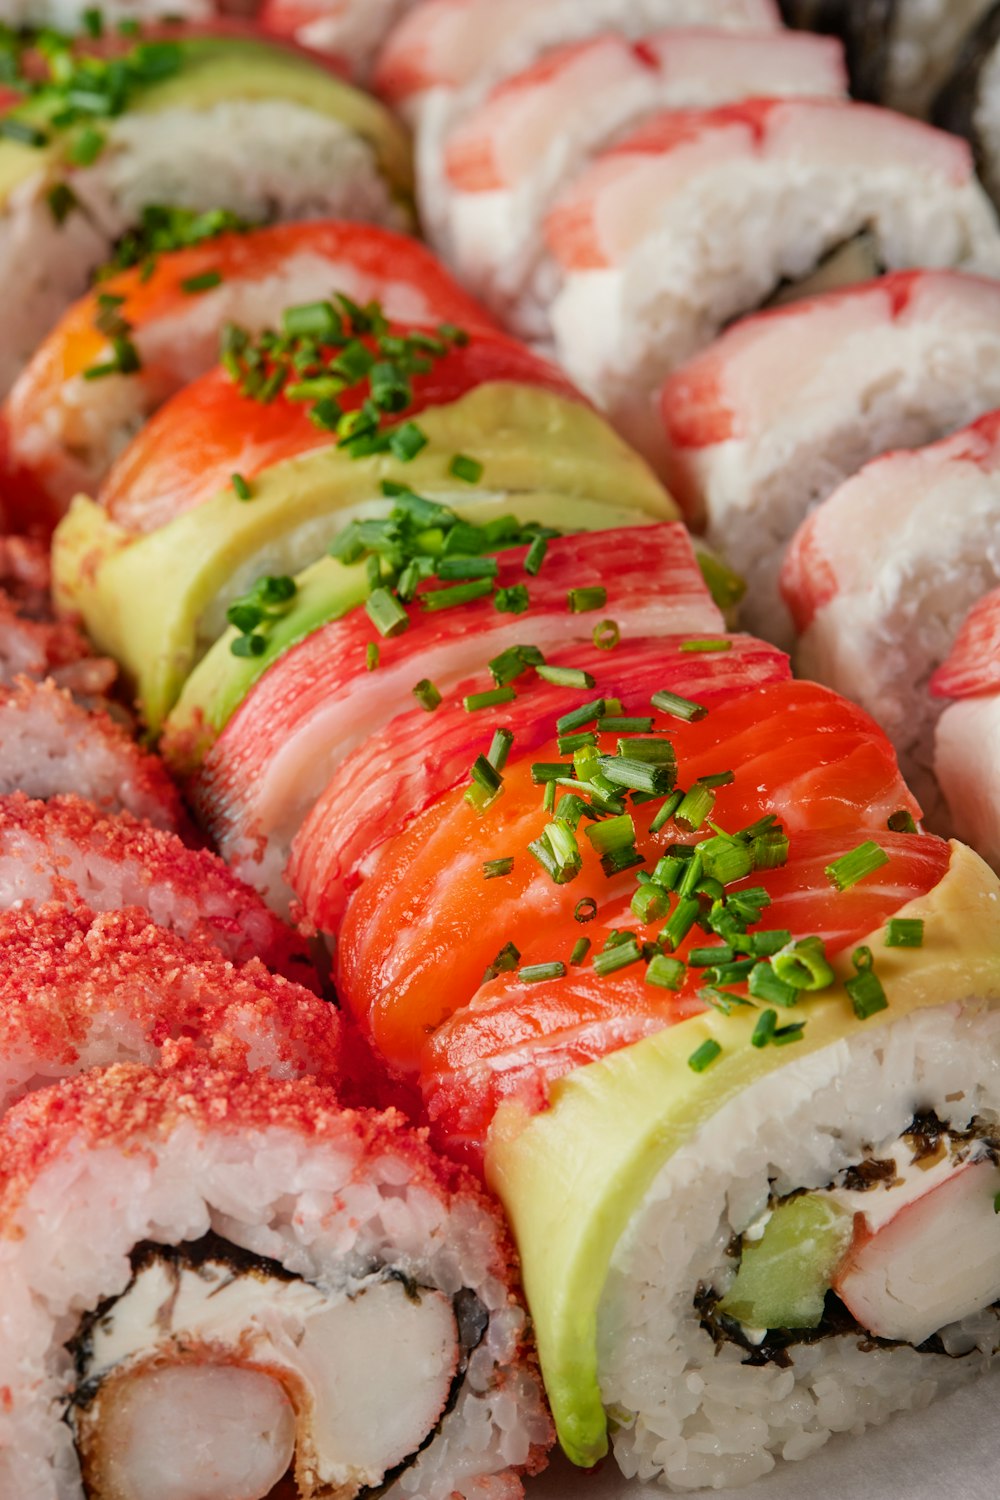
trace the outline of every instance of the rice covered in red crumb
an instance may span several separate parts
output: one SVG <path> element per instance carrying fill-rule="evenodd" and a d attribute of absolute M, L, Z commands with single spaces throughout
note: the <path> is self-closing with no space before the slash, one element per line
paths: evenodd
<path fill-rule="evenodd" d="M 9 686 L 0 685 L 0 742 L 4 747 L 4 761 L 0 768 L 0 792 L 10 792 L 21 786 L 32 795 L 46 797 L 65 792 L 82 792 L 105 813 L 123 810 L 183 836 L 187 842 L 199 841 L 179 792 L 160 758 L 140 748 L 125 727 L 103 709 L 83 707 L 56 681 L 35 682 L 21 675 Z M 2 610 L 0 606 L 0 664 L 3 656 Z"/>
<path fill-rule="evenodd" d="M 0 798 L 0 906 L 8 904 L 12 893 L 29 899 L 33 878 L 40 888 L 36 900 L 88 901 L 96 910 L 135 904 L 148 908 L 156 921 L 185 937 L 200 937 L 211 943 L 237 965 L 258 957 L 271 969 L 310 988 L 318 989 L 318 979 L 305 942 L 266 906 L 257 893 L 234 875 L 220 858 L 205 849 L 190 849 L 174 834 L 141 822 L 125 812 L 107 818 L 91 803 L 75 796 L 57 796 L 44 803 L 17 793 Z M 3 860 L 23 861 L 23 877 L 11 879 Z"/>
<path fill-rule="evenodd" d="M 0 536 L 0 586 L 26 617 L 37 619 L 52 619 L 50 554 L 47 544 L 25 536 Z"/>
<path fill-rule="evenodd" d="M 201 1062 L 242 1071 L 257 1067 L 294 1077 L 310 1073 L 332 1084 L 340 1080 L 342 1064 L 340 1019 L 335 1008 L 308 990 L 271 973 L 256 959 L 236 968 L 205 941 L 186 941 L 159 927 L 139 908 L 96 914 L 81 904 L 72 907 L 53 902 L 36 909 L 15 909 L 0 915 L 0 1077 L 16 1095 L 54 1079 L 68 1068 L 106 1066 L 126 1057 L 133 1060 L 140 1045 L 167 1063 Z M 168 1045 L 186 1039 L 192 1045 L 178 1048 Z"/>
<path fill-rule="evenodd" d="M 516 1276 L 517 1258 L 506 1232 L 499 1234 L 500 1216 L 494 1203 L 466 1169 L 436 1155 L 427 1142 L 427 1131 L 412 1128 L 398 1111 L 353 1110 L 341 1107 L 333 1087 L 316 1079 L 277 1080 L 263 1073 L 239 1074 L 202 1067 L 174 1071 L 123 1063 L 83 1074 L 25 1098 L 8 1113 L 0 1127 L 0 1238 L 18 1234 L 11 1219 L 28 1190 L 51 1162 L 71 1149 L 113 1149 L 127 1153 L 152 1149 L 185 1122 L 200 1132 L 241 1134 L 272 1129 L 287 1130 L 321 1144 L 339 1145 L 350 1136 L 360 1152 L 354 1178 L 364 1178 L 366 1160 L 388 1152 L 409 1164 L 409 1185 L 425 1187 L 434 1194 L 460 1195 L 474 1200 L 498 1221 L 498 1248 L 495 1274 L 508 1281 Z"/>
<path fill-rule="evenodd" d="M 111 688 L 117 676 L 117 668 L 109 659 L 93 656 L 86 640 L 77 627 L 70 622 L 31 617 L 6 590 L 0 588 L 0 679 L 10 682 L 18 673 L 39 679 L 51 677 L 61 685 L 81 693 L 104 694 Z"/>

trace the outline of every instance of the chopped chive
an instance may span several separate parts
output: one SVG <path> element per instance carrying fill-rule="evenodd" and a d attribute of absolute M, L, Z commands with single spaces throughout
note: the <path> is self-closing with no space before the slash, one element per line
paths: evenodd
<path fill-rule="evenodd" d="M 857 973 L 845 982 L 845 988 L 851 1000 L 855 1015 L 863 1021 L 888 1007 L 888 1001 L 883 986 L 874 971 L 872 951 L 866 946 L 859 946 L 851 956 Z"/>
<path fill-rule="evenodd" d="M 428 439 L 416 423 L 409 421 L 395 427 L 389 434 L 389 448 L 393 456 L 401 462 L 409 462 L 428 444 Z"/>
<path fill-rule="evenodd" d="M 647 733 L 652 730 L 654 721 L 652 717 L 639 716 L 609 715 L 599 718 L 597 727 L 600 732 L 615 733 L 634 733 L 638 734 Z"/>
<path fill-rule="evenodd" d="M 27 122 L 14 118 L 0 119 L 0 136 L 24 145 L 39 148 L 47 144 L 48 138 L 45 132 Z"/>
<path fill-rule="evenodd" d="M 500 727 L 495 730 L 487 756 L 490 763 L 497 771 L 502 771 L 506 763 L 515 737 L 513 731 L 505 727 Z"/>
<path fill-rule="evenodd" d="M 753 858 L 751 849 L 742 841 L 723 835 L 704 841 L 699 847 L 705 875 L 717 880 L 724 886 L 748 876 L 753 870 Z"/>
<path fill-rule="evenodd" d="M 706 653 L 723 652 L 731 650 L 733 644 L 731 640 L 723 638 L 707 638 L 703 639 L 692 639 L 682 642 L 679 648 L 681 652 L 694 653 Z"/>
<path fill-rule="evenodd" d="M 484 862 L 483 866 L 484 878 L 488 880 L 508 876 L 514 868 L 514 857 L 508 856 Z"/>
<path fill-rule="evenodd" d="M 681 990 L 687 969 L 682 961 L 661 953 L 655 955 L 647 966 L 645 977 L 645 982 L 674 991 Z"/>
<path fill-rule="evenodd" d="M 600 856 L 634 845 L 636 836 L 635 824 L 631 815 L 626 813 L 588 826 L 584 831 L 592 846 Z"/>
<path fill-rule="evenodd" d="M 420 596 L 421 606 L 430 611 L 436 611 L 461 605 L 489 595 L 493 590 L 493 578 L 481 578 L 447 588 L 425 593 Z"/>
<path fill-rule="evenodd" d="M 775 829 L 751 840 L 751 848 L 755 870 L 762 870 L 779 867 L 787 862 L 790 845 L 790 841 L 781 829 Z"/>
<path fill-rule="evenodd" d="M 67 152 L 69 159 L 74 165 L 86 167 L 92 165 L 101 154 L 106 143 L 105 134 L 92 126 L 85 126 L 70 144 Z M 3 122 L 0 122 L 0 134 L 3 134 Z"/>
<path fill-rule="evenodd" d="M 666 915 L 669 908 L 669 892 L 649 881 L 640 885 L 630 901 L 630 909 L 637 918 L 644 923 L 659 921 Z"/>
<path fill-rule="evenodd" d="M 891 918 L 888 923 L 885 943 L 887 947 L 919 948 L 923 945 L 924 933 L 924 919 Z"/>
<path fill-rule="evenodd" d="M 769 1007 L 760 1013 L 751 1036 L 751 1044 L 756 1048 L 763 1048 L 771 1042 L 777 1029 L 777 1012 Z"/>
<path fill-rule="evenodd" d="M 838 891 L 847 890 L 876 870 L 889 862 L 889 857 L 877 842 L 869 839 L 824 868 L 826 876 Z"/>
<path fill-rule="evenodd" d="M 617 748 L 619 755 L 627 756 L 631 759 L 661 766 L 673 765 L 676 759 L 675 750 L 670 741 L 664 738 L 654 739 L 632 738 L 625 741 L 619 740 Z M 598 722 L 606 724 L 612 721 L 605 719 Z M 619 718 L 614 721 L 619 724 L 624 722 Z"/>
<path fill-rule="evenodd" d="M 731 770 L 708 774 L 697 777 L 697 784 L 713 788 L 732 784 L 735 780 L 735 773 Z"/>
<path fill-rule="evenodd" d="M 233 655 L 239 657 L 257 657 L 263 655 L 267 648 L 267 642 L 264 636 L 257 634 L 243 634 L 231 641 L 230 650 Z"/>
<path fill-rule="evenodd" d="M 577 902 L 574 912 L 574 919 L 579 923 L 586 923 L 591 921 L 597 916 L 597 902 L 591 897 L 586 897 Z"/>
<path fill-rule="evenodd" d="M 409 627 L 409 618 L 406 612 L 390 592 L 384 586 L 373 589 L 365 603 L 365 609 L 371 622 L 383 637 L 391 637 L 399 635 Z"/>
<path fill-rule="evenodd" d="M 513 701 L 516 697 L 515 690 L 507 685 L 498 688 L 467 696 L 463 698 L 463 706 L 467 712 L 474 712 Z"/>
<path fill-rule="evenodd" d="M 700 911 L 700 904 L 696 897 L 680 899 L 660 935 L 660 942 L 670 951 L 676 951 L 693 927 Z"/>
<path fill-rule="evenodd" d="M 589 746 L 596 746 L 597 742 L 596 735 L 590 731 L 567 735 L 560 735 L 557 739 L 557 746 L 560 754 L 574 754 L 578 749 Z"/>
<path fill-rule="evenodd" d="M 552 763 L 537 762 L 532 764 L 530 770 L 531 778 L 533 785 L 543 785 L 547 783 L 554 783 L 562 779 L 567 779 L 567 773 L 572 772 L 572 765 L 560 762 Z"/>
<path fill-rule="evenodd" d="M 661 765 L 625 756 L 602 756 L 599 761 L 600 774 L 615 786 L 663 796 L 670 791 L 674 780 L 674 768 L 672 764 Z"/>
<path fill-rule="evenodd" d="M 564 734 L 582 728 L 598 719 L 603 713 L 605 706 L 605 702 L 602 698 L 586 704 L 575 710 L 559 717 L 556 722 L 557 733 Z"/>
<path fill-rule="evenodd" d="M 826 957 L 823 940 L 817 936 L 812 936 L 797 941 L 776 953 L 771 960 L 776 976 L 794 989 L 814 991 L 829 987 L 834 981 L 834 973 Z"/>
<path fill-rule="evenodd" d="M 497 589 L 494 595 L 494 606 L 499 612 L 515 614 L 521 614 L 528 610 L 530 602 L 528 592 L 525 586 L 520 584 L 516 584 L 508 587 Z"/>
<path fill-rule="evenodd" d="M 574 944 L 569 961 L 571 966 L 578 966 L 584 961 L 592 945 L 590 939 L 586 937 L 580 937 Z"/>
<path fill-rule="evenodd" d="M 499 952 L 484 973 L 483 983 L 487 982 L 501 973 L 511 971 L 517 968 L 521 955 L 515 944 L 510 940 Z"/>
<path fill-rule="evenodd" d="M 604 874 L 608 879 L 644 863 L 644 856 L 638 852 L 633 845 L 624 849 L 612 851 L 601 857 L 601 866 Z"/>
<path fill-rule="evenodd" d="M 574 613 L 587 612 L 603 608 L 607 601 L 607 590 L 602 586 L 595 586 L 572 589 L 568 592 L 567 603 L 569 611 Z"/>
<path fill-rule="evenodd" d="M 892 831 L 915 834 L 918 830 L 917 825 L 911 813 L 905 809 L 900 809 L 891 814 L 887 820 L 887 828 Z"/>
<path fill-rule="evenodd" d="M 561 960 L 544 963 L 522 967 L 518 972 L 517 978 L 525 983 L 543 982 L 548 980 L 566 977 L 566 966 Z"/>
<path fill-rule="evenodd" d="M 47 201 L 52 218 L 57 225 L 61 225 L 78 202 L 78 198 L 66 182 L 56 182 L 47 193 Z"/>
<path fill-rule="evenodd" d="M 565 668 L 544 664 L 535 668 L 539 677 L 553 685 L 564 687 L 587 689 L 593 689 L 595 685 L 595 679 L 587 672 L 581 669 Z"/>
<path fill-rule="evenodd" d="M 714 985 L 738 984 L 747 981 L 757 961 L 752 957 L 744 959 L 736 960 L 731 963 L 723 963 L 705 970 L 704 978 Z"/>
<path fill-rule="evenodd" d="M 81 17 L 85 29 L 89 37 L 96 39 L 102 36 L 104 29 L 103 15 L 98 7 L 84 9 Z"/>
<path fill-rule="evenodd" d="M 655 815 L 650 825 L 650 832 L 654 834 L 659 832 L 674 816 L 684 800 L 685 793 L 678 788 L 667 798 Z"/>
<path fill-rule="evenodd" d="M 703 872 L 701 857 L 695 850 L 691 857 L 686 863 L 677 888 L 679 898 L 684 899 L 694 896 L 698 885 L 701 881 Z"/>
<path fill-rule="evenodd" d="M 442 703 L 442 695 L 433 682 L 426 678 L 420 680 L 413 688 L 413 694 L 422 708 L 429 712 L 433 712 Z"/>
<path fill-rule="evenodd" d="M 544 783 L 543 799 L 542 803 L 543 809 L 549 815 L 553 814 L 555 810 L 557 791 L 557 786 L 555 780 Z M 571 824 L 573 830 L 575 833 L 575 826 Z"/>
<path fill-rule="evenodd" d="M 690 1055 L 687 1061 L 690 1068 L 697 1073 L 703 1072 L 718 1058 L 722 1051 L 721 1045 L 715 1039 L 707 1039 Z"/>
<path fill-rule="evenodd" d="M 528 646 L 512 646 L 499 654 L 488 662 L 488 669 L 496 685 L 504 686 L 543 661 L 541 653 L 536 648 Z"/>
<path fill-rule="evenodd" d="M 592 962 L 593 969 L 598 977 L 606 977 L 641 960 L 643 956 L 642 950 L 636 938 L 631 937 L 594 955 Z"/>
<path fill-rule="evenodd" d="M 219 286 L 223 280 L 222 274 L 217 268 L 183 279 L 180 284 L 181 291 L 187 294 L 199 294 Z"/>
<path fill-rule="evenodd" d="M 578 875 L 583 865 L 575 835 L 572 829 L 558 819 L 554 819 L 539 838 L 528 845 L 528 851 L 540 863 L 556 884 L 567 884 Z"/>
<path fill-rule="evenodd" d="M 530 546 L 524 561 L 524 571 L 532 576 L 537 576 L 545 558 L 549 542 L 545 536 L 540 535 L 535 537 Z"/>
<path fill-rule="evenodd" d="M 777 1046 L 789 1045 L 802 1039 L 806 1022 L 801 1021 L 776 1029 L 771 1038 L 772 1045 Z"/>
<path fill-rule="evenodd" d="M 469 484 L 476 484 L 481 479 L 483 472 L 483 464 L 474 459 L 462 454 L 455 454 L 449 465 L 449 474 Z"/>
<path fill-rule="evenodd" d="M 340 335 L 343 325 L 340 317 L 330 301 L 320 301 L 286 308 L 282 315 L 282 330 L 289 337 L 311 337 L 321 340 L 334 340 Z"/>
<path fill-rule="evenodd" d="M 663 856 L 658 861 L 652 873 L 652 880 L 658 885 L 667 890 L 672 890 L 676 887 L 684 868 L 684 860 L 670 856 Z"/>
<path fill-rule="evenodd" d="M 697 831 L 704 823 L 714 806 L 715 798 L 714 791 L 699 781 L 684 796 L 674 814 L 674 821 L 679 828 L 691 832 Z"/>
<path fill-rule="evenodd" d="M 687 960 L 688 964 L 694 967 L 711 967 L 720 964 L 732 962 L 735 956 L 733 950 L 727 945 L 717 945 L 693 949 L 688 953 Z"/>
<path fill-rule="evenodd" d="M 696 722 L 704 719 L 709 711 L 705 706 L 684 698 L 667 690 L 663 690 L 654 693 L 651 698 L 652 705 L 660 711 L 686 722 Z"/>
<path fill-rule="evenodd" d="M 366 670 L 370 672 L 378 668 L 380 660 L 380 649 L 378 643 L 371 641 L 366 645 Z"/>
<path fill-rule="evenodd" d="M 253 497 L 253 492 L 250 484 L 240 473 L 233 473 L 230 477 L 230 481 L 233 489 L 238 499 L 244 502 L 251 500 Z"/>
<path fill-rule="evenodd" d="M 613 620 L 608 619 L 600 622 L 594 629 L 592 637 L 595 648 L 612 651 L 620 642 L 621 636 L 619 625 Z"/>
<path fill-rule="evenodd" d="M 498 563 L 494 557 L 450 555 L 441 558 L 435 568 L 436 576 L 442 580 L 453 580 L 495 578 L 498 572 Z"/>

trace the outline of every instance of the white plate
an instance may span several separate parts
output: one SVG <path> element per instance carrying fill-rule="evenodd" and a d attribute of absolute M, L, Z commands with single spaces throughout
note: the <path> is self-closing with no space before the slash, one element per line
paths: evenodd
<path fill-rule="evenodd" d="M 927 1409 L 902 1415 L 860 1437 L 838 1436 L 815 1456 L 799 1463 L 781 1464 L 767 1477 L 739 1490 L 691 1492 L 720 1500 L 998 1500 L 1000 1489 L 1000 1369 Z M 576 1470 L 559 1456 L 547 1472 L 526 1486 L 528 1500 L 664 1500 L 667 1490 L 625 1481 L 610 1459 L 596 1473 Z"/>

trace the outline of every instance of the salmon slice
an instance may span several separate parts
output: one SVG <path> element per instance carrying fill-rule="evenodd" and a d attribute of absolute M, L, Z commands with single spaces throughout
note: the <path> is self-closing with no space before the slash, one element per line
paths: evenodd
<path fill-rule="evenodd" d="M 552 934 L 561 927 L 570 929 L 580 898 L 628 904 L 637 886 L 633 870 L 607 878 L 580 825 L 580 873 L 565 884 L 555 884 L 528 851 L 550 822 L 532 778 L 531 764 L 567 761 L 553 739 L 532 757 L 519 759 L 504 771 L 504 794 L 479 818 L 457 790 L 440 799 L 371 857 L 362 886 L 351 898 L 337 941 L 337 985 L 343 1000 L 357 1014 L 390 1066 L 401 1072 L 419 1070 L 427 1036 L 473 998 L 487 968 L 510 941 L 530 962 L 550 960 Z M 771 813 L 778 817 L 790 837 L 821 830 L 885 829 L 888 816 L 901 809 L 918 818 L 920 810 L 901 780 L 890 745 L 865 713 L 813 683 L 778 682 L 741 695 L 688 724 L 658 714 L 655 727 L 668 734 L 676 753 L 678 786 L 687 789 L 700 777 L 733 772 L 733 781 L 716 788 L 712 821 L 731 833 Z M 647 870 L 670 843 L 693 841 L 671 822 L 653 836 L 648 833 L 658 802 L 630 807 Z M 513 868 L 504 878 L 484 879 L 484 862 L 513 858 Z M 642 713 L 647 704 L 624 700 L 625 713 Z"/>
<path fill-rule="evenodd" d="M 99 498 L 115 521 L 133 532 L 149 532 L 202 503 L 228 485 L 234 472 L 248 481 L 281 461 L 331 445 L 333 437 L 311 422 L 307 403 L 289 400 L 282 394 L 265 403 L 244 395 L 225 370 L 217 368 L 192 383 L 167 402 L 112 467 Z M 486 382 L 505 381 L 537 386 L 577 400 L 580 395 L 559 369 L 503 335 L 476 330 L 465 343 L 434 359 L 431 370 L 413 375 L 413 402 L 398 415 L 400 422 L 431 406 L 447 404 Z M 367 377 L 337 396 L 343 411 L 357 411 L 370 392 Z M 414 332 L 393 327 L 393 333 Z"/>
<path fill-rule="evenodd" d="M 1 415 L 3 463 L 0 479 L 11 515 L 61 514 L 76 491 L 95 492 L 116 456 L 163 401 L 217 364 L 220 329 L 231 321 L 255 333 L 280 320 L 283 308 L 343 293 L 359 304 L 378 301 L 389 319 L 420 325 L 450 323 L 469 328 L 491 326 L 489 318 L 416 240 L 371 226 L 334 220 L 320 221 L 277 225 L 246 234 L 231 234 L 166 254 L 105 280 L 72 306 L 41 345 L 8 396 Z M 135 372 L 88 379 L 86 372 L 113 358 L 106 329 L 112 312 L 115 326 L 124 326 L 142 365 Z"/>
<path fill-rule="evenodd" d="M 488 746 L 490 732 L 456 702 L 442 705 L 429 720 L 421 709 L 396 718 L 346 757 L 297 833 L 286 877 L 314 925 L 331 934 L 338 930 L 348 897 L 364 879 L 364 868 L 374 849 L 402 830 L 439 795 L 468 780 L 471 764 Z M 662 688 L 709 704 L 791 676 L 787 657 L 772 647 L 747 635 L 720 638 L 727 649 L 705 654 L 687 649 L 689 639 L 641 637 L 623 642 L 610 654 L 588 644 L 559 651 L 559 665 L 586 670 L 599 680 L 604 695 L 641 702 Z M 593 699 L 594 690 L 559 688 L 536 678 L 512 702 L 493 711 L 489 718 L 512 732 L 519 754 L 534 750 L 549 738 L 554 720 Z M 486 685 L 477 678 L 458 686 L 456 698 Z M 423 752 L 415 757 L 413 744 L 420 743 Z M 372 811 L 367 818 L 360 815 L 362 807 Z"/>
<path fill-rule="evenodd" d="M 578 967 L 569 966 L 574 943 L 585 934 L 599 951 L 614 928 L 635 931 L 641 940 L 654 940 L 663 923 L 638 923 L 624 897 L 612 902 L 586 927 L 570 920 L 552 928 L 535 947 L 568 966 L 564 977 L 536 983 L 521 982 L 515 973 L 502 974 L 483 984 L 472 1000 L 437 1029 L 421 1057 L 421 1086 L 439 1144 L 471 1165 L 480 1166 L 489 1125 L 500 1102 L 514 1096 L 530 1110 L 544 1109 L 551 1084 L 566 1073 L 707 1009 L 698 992 L 705 984 L 705 968 L 688 967 L 682 988 L 675 992 L 646 982 L 646 963 L 638 962 L 603 978 L 593 971 L 590 954 Z M 948 868 L 949 845 L 931 836 L 878 832 L 874 837 L 890 859 L 880 870 L 842 893 L 833 890 L 824 868 L 840 855 L 874 835 L 869 828 L 796 834 L 786 866 L 758 873 L 742 884 L 764 887 L 772 898 L 760 928 L 790 931 L 792 939 L 820 936 L 830 957 L 849 948 L 886 921 L 907 902 L 933 888 Z M 677 953 L 684 960 L 693 949 L 720 941 L 696 928 Z M 725 992 L 746 996 L 746 983 L 727 983 Z"/>
<path fill-rule="evenodd" d="M 678 522 L 654 527 L 590 533 L 551 539 L 543 566 L 534 579 L 524 572 L 524 547 L 499 554 L 498 588 L 527 584 L 531 609 L 521 616 L 498 612 L 490 596 L 447 610 L 421 611 L 418 603 L 431 589 L 422 583 L 407 631 L 381 642 L 379 670 L 368 672 L 365 651 L 375 632 L 365 610 L 356 610 L 319 628 L 279 658 L 255 684 L 206 757 L 191 785 L 192 795 L 220 850 L 241 875 L 281 906 L 289 897 L 281 876 L 296 832 L 340 764 L 355 751 L 364 756 L 370 737 L 413 709 L 413 687 L 426 677 L 452 702 L 475 672 L 474 692 L 493 688 L 486 662 L 509 648 L 530 642 L 557 666 L 564 651 L 587 645 L 601 616 L 613 618 L 626 641 L 640 634 L 721 631 L 724 622 L 706 589 L 686 531 Z M 568 590 L 607 587 L 600 613 L 574 613 L 568 609 Z M 423 713 L 408 748 L 423 757 L 422 737 L 435 721 Z M 466 715 L 481 725 L 487 713 Z"/>

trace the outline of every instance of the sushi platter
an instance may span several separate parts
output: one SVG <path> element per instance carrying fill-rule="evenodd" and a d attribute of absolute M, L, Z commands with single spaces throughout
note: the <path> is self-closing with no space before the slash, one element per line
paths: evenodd
<path fill-rule="evenodd" d="M 0 1500 L 628 1500 L 699 1491 L 752 1500 L 994 1500 L 1000 1352 L 1000 3 L 966 0 L 187 0 L 0 0 Z"/>

